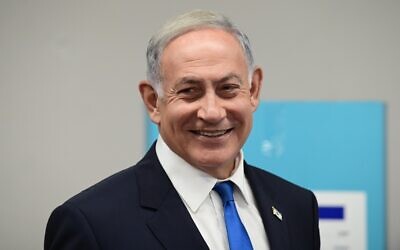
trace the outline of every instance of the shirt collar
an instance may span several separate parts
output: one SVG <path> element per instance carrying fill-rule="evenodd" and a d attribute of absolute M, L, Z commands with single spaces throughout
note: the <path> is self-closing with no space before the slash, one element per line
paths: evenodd
<path fill-rule="evenodd" d="M 229 180 L 233 182 L 238 189 L 239 193 L 243 196 L 246 203 L 249 203 L 249 190 L 246 190 L 243 160 L 243 153 L 242 149 L 235 161 L 235 169 L 230 177 L 224 180 L 220 180 L 199 169 L 192 166 L 170 149 L 161 136 L 159 136 L 156 145 L 156 153 L 163 168 L 178 193 L 187 206 L 195 213 L 205 200 L 217 182 Z"/>

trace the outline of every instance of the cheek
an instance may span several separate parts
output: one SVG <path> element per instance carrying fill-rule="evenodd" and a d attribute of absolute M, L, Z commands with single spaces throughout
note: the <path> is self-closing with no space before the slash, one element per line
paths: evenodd
<path fill-rule="evenodd" d="M 172 127 L 175 130 L 182 129 L 183 126 L 191 121 L 193 121 L 193 115 L 195 114 L 195 110 L 189 106 L 187 105 L 173 105 L 165 109 L 161 112 L 161 124 L 164 123 L 164 126 Z"/>
<path fill-rule="evenodd" d="M 241 107 L 239 104 L 238 106 L 235 110 L 231 112 L 231 118 L 233 122 L 237 123 L 239 129 L 238 130 L 240 136 L 247 136 L 250 131 L 252 127 L 253 112 L 251 108 L 251 106 L 244 106 L 242 103 Z"/>
<path fill-rule="evenodd" d="M 237 120 L 241 121 L 242 123 L 246 123 L 250 122 L 249 119 L 251 119 L 253 112 L 253 106 L 252 106 L 250 101 L 246 99 L 246 100 L 239 101 L 234 103 L 232 103 L 230 110 L 231 112 Z"/>

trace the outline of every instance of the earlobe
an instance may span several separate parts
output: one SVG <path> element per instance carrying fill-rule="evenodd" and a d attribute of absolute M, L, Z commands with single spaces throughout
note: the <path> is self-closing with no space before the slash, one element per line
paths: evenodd
<path fill-rule="evenodd" d="M 144 80 L 139 83 L 139 89 L 142 99 L 150 118 L 155 124 L 159 124 L 160 120 L 160 114 L 158 108 L 158 95 L 156 91 L 152 85 L 148 82 L 148 81 Z"/>
<path fill-rule="evenodd" d="M 260 96 L 262 84 L 263 74 L 262 70 L 260 67 L 256 67 L 254 71 L 253 70 L 252 81 L 250 91 L 250 101 L 254 109 L 252 110 L 254 111 L 256 110 L 259 103 Z"/>

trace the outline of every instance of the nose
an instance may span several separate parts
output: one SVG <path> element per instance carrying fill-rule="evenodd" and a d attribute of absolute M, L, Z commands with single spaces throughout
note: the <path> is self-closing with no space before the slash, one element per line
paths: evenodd
<path fill-rule="evenodd" d="M 226 116 L 226 111 L 221 102 L 222 102 L 215 93 L 206 93 L 203 97 L 200 104 L 201 105 L 197 113 L 198 118 L 199 118 L 206 122 L 211 123 L 217 123 L 224 119 Z"/>

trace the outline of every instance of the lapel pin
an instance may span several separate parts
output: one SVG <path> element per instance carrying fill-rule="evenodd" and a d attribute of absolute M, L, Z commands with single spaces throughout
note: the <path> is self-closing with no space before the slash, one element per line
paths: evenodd
<path fill-rule="evenodd" d="M 275 215 L 278 219 L 282 221 L 283 218 L 281 213 L 273 206 L 272 207 L 272 211 L 273 215 Z"/>

